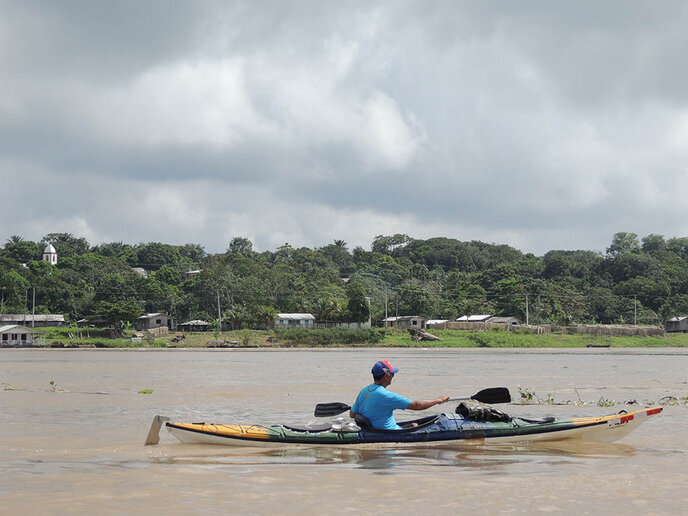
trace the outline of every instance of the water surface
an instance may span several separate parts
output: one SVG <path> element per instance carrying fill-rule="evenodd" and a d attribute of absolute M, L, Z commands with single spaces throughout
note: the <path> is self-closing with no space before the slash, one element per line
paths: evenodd
<path fill-rule="evenodd" d="M 279 448 L 263 449 L 184 445 L 162 430 L 160 446 L 142 447 L 153 415 L 161 413 L 180 421 L 271 424 L 309 422 L 315 403 L 332 401 L 352 402 L 359 389 L 369 381 L 369 369 L 377 359 L 387 359 L 401 369 L 390 389 L 412 398 L 469 395 L 485 387 L 506 386 L 517 396 L 518 386 L 565 405 L 508 405 L 501 408 L 520 416 L 590 416 L 637 408 L 626 401 L 655 402 L 665 396 L 688 396 L 688 351 L 680 349 L 584 349 L 548 350 L 435 349 L 421 350 L 5 350 L 0 351 L 0 465 L 2 512 L 77 514 L 178 514 L 222 510 L 237 514 L 389 513 L 482 514 L 554 513 L 559 514 L 680 514 L 688 507 L 688 406 L 670 406 L 618 443 L 519 447 L 465 447 L 414 449 Z M 153 389 L 153 394 L 138 394 L 142 389 Z"/>

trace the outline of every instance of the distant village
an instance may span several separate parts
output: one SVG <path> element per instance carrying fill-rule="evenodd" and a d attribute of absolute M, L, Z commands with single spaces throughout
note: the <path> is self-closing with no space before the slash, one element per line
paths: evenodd
<path fill-rule="evenodd" d="M 308 329 L 331 328 L 369 328 L 373 326 L 406 330 L 465 330 L 469 331 L 498 329 L 506 331 L 518 329 L 540 333 L 562 331 L 561 327 L 549 324 L 528 325 L 514 317 L 495 316 L 488 314 L 464 315 L 453 320 L 443 319 L 428 319 L 415 315 L 400 315 L 390 316 L 374 323 L 370 320 L 360 323 L 317 321 L 315 316 L 309 313 L 277 313 L 271 326 L 254 329 L 288 329 L 297 328 Z M 0 346 L 7 347 L 45 345 L 42 328 L 67 326 L 81 328 L 109 327 L 110 322 L 92 318 L 75 321 L 66 321 L 63 314 L 0 314 Z M 158 312 L 143 314 L 131 322 L 136 330 L 134 338 L 155 337 L 174 332 L 211 332 L 218 327 L 222 332 L 230 329 L 221 321 L 210 322 L 199 319 L 177 322 L 167 313 Z M 688 316 L 677 316 L 669 319 L 664 328 L 657 326 L 617 325 L 602 324 L 586 325 L 579 324 L 569 328 L 563 328 L 564 332 L 590 334 L 661 336 L 666 332 L 688 332 Z M 57 253 L 52 244 L 48 244 L 43 253 L 43 260 L 52 265 L 57 265 L 58 259 Z M 201 270 L 189 270 L 185 276 L 192 278 L 200 274 Z M 142 268 L 137 274 L 146 274 Z"/>

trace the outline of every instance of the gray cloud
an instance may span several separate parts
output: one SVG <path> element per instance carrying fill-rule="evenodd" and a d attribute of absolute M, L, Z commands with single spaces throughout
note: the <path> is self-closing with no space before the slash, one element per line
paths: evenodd
<path fill-rule="evenodd" d="M 97 243 L 110 240 L 195 242 L 212 252 L 223 250 L 234 235 L 248 236 L 262 249 L 282 244 L 318 246 L 337 238 L 368 247 L 374 235 L 401 232 L 420 238 L 440 235 L 505 243 L 540 254 L 550 249 L 605 249 L 615 231 L 686 236 L 684 187 L 688 181 L 688 76 L 680 60 L 688 49 L 685 27 L 688 9 L 678 2 L 443 2 L 196 2 L 33 2 L 4 3 L 0 31 L 0 175 L 6 189 L 27 194 L 6 198 L 0 239 L 15 234 L 37 239 L 49 232 L 70 231 Z"/>

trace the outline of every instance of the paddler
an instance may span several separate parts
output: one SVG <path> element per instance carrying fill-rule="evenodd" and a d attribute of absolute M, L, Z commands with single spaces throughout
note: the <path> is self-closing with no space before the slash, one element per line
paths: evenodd
<path fill-rule="evenodd" d="M 449 400 L 450 396 L 441 396 L 433 400 L 412 400 L 387 390 L 399 368 L 393 367 L 386 359 L 378 362 L 371 369 L 374 382 L 361 390 L 349 414 L 351 418 L 355 418 L 357 414 L 364 416 L 373 428 L 393 430 L 402 428 L 395 421 L 393 413 L 396 409 L 407 410 L 424 410 L 436 405 L 445 403 Z"/>

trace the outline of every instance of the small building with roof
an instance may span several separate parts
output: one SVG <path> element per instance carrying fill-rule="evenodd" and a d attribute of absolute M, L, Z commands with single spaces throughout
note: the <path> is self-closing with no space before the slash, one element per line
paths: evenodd
<path fill-rule="evenodd" d="M 172 318 L 168 314 L 162 313 L 149 313 L 136 318 L 136 328 L 138 331 L 149 330 L 157 328 L 165 327 L 172 330 Z"/>
<path fill-rule="evenodd" d="M 202 320 L 191 320 L 177 325 L 177 330 L 184 332 L 203 332 L 207 331 L 210 327 L 210 323 Z"/>
<path fill-rule="evenodd" d="M 667 320 L 666 327 L 666 332 L 688 332 L 688 316 L 676 316 Z"/>
<path fill-rule="evenodd" d="M 403 329 L 425 329 L 427 319 L 414 315 L 406 315 L 404 316 L 398 316 L 388 317 L 382 321 L 385 327 L 393 327 Z"/>
<path fill-rule="evenodd" d="M 64 315 L 60 314 L 0 314 L 0 325 L 21 325 L 29 327 L 41 327 L 56 326 L 60 327 L 64 325 L 65 321 Z"/>
<path fill-rule="evenodd" d="M 34 329 L 19 325 L 11 324 L 13 325 L 8 325 L 0 326 L 0 347 L 36 346 L 45 344 L 43 334 L 34 330 Z"/>
<path fill-rule="evenodd" d="M 43 253 L 43 260 L 47 262 L 52 265 L 57 265 L 57 260 L 58 258 L 56 250 L 52 244 L 48 244 L 45 249 Z"/>
<path fill-rule="evenodd" d="M 499 324 L 515 326 L 520 324 L 520 322 L 517 318 L 509 316 L 508 317 L 495 316 L 488 318 L 487 322 L 494 324 Z"/>
<path fill-rule="evenodd" d="M 303 328 L 312 329 L 314 328 L 315 318 L 311 313 L 278 313 L 275 317 L 275 322 L 274 324 L 275 328 Z"/>
<path fill-rule="evenodd" d="M 446 324 L 450 321 L 447 319 L 430 319 L 426 321 L 426 328 L 431 329 L 446 329 Z"/>

